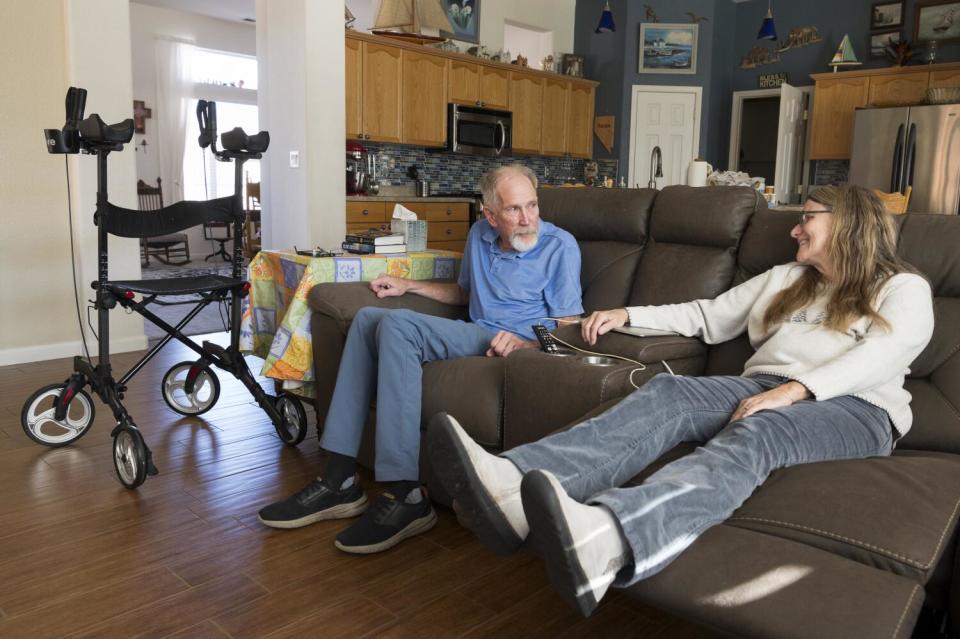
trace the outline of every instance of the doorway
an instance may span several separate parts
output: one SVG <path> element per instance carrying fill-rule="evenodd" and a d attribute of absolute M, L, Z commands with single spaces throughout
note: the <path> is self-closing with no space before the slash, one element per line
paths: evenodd
<path fill-rule="evenodd" d="M 687 168 L 692 160 L 698 156 L 699 150 L 702 86 L 664 86 L 634 85 L 632 89 L 631 124 L 629 160 L 629 186 L 644 187 L 653 179 L 657 188 L 675 184 L 685 184 Z M 659 147 L 662 155 L 663 177 L 651 179 L 651 157 L 654 147 Z"/>

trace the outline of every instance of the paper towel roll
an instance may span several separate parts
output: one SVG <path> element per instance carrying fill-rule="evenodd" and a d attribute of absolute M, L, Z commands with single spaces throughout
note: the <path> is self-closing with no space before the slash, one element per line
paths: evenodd
<path fill-rule="evenodd" d="M 704 161 L 694 160 L 689 164 L 687 175 L 687 185 L 698 187 L 706 186 L 708 172 L 709 174 L 710 164 Z"/>

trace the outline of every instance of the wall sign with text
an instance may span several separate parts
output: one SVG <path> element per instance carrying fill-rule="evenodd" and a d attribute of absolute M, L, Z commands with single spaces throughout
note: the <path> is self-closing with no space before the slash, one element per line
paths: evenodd
<path fill-rule="evenodd" d="M 787 81 L 787 74 L 784 72 L 779 73 L 763 74 L 758 77 L 758 84 L 760 89 L 777 88 L 786 83 Z"/>

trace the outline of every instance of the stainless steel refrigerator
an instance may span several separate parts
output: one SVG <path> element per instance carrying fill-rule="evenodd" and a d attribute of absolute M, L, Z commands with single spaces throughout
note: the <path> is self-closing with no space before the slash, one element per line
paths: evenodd
<path fill-rule="evenodd" d="M 854 134 L 849 177 L 850 183 L 889 192 L 903 192 L 908 185 L 913 187 L 908 207 L 908 211 L 947 214 L 960 214 L 960 104 L 858 109 L 855 115 Z"/>

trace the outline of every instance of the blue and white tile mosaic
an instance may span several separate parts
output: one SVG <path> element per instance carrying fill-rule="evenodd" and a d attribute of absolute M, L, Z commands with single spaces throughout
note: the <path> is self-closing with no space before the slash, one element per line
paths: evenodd
<path fill-rule="evenodd" d="M 819 185 L 840 184 L 848 181 L 849 173 L 849 161 L 845 160 L 815 160 L 814 176 L 813 185 Z"/>
<path fill-rule="evenodd" d="M 541 183 L 554 185 L 566 182 L 583 182 L 583 159 L 536 156 L 503 156 L 495 158 L 454 154 L 446 151 L 414 146 L 379 143 L 364 143 L 369 152 L 378 154 L 378 179 L 382 185 L 410 185 L 414 182 L 407 174 L 408 168 L 415 165 L 421 178 L 429 181 L 432 192 L 458 192 L 478 190 L 478 182 L 483 173 L 492 167 L 519 162 L 526 165 L 536 173 Z M 599 165 L 599 175 L 618 179 L 616 160 L 600 160 Z"/>

